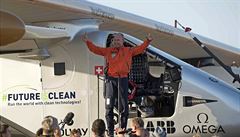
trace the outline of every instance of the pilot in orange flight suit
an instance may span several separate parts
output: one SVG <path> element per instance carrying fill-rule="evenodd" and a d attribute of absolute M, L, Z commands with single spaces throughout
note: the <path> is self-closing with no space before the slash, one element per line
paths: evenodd
<path fill-rule="evenodd" d="M 95 45 L 89 40 L 87 38 L 86 34 L 82 38 L 83 40 L 87 45 L 90 51 L 94 53 L 105 57 L 106 60 L 108 65 L 108 68 L 106 80 L 106 91 L 105 98 L 106 118 L 109 134 L 111 136 L 113 136 L 114 132 L 113 114 L 113 110 L 116 98 L 117 98 L 118 94 L 118 79 L 119 77 L 120 97 L 120 102 L 119 107 L 120 107 L 119 111 L 121 115 L 121 129 L 125 128 L 126 130 L 128 115 L 128 74 L 130 71 L 131 66 L 132 62 L 132 57 L 137 55 L 143 53 L 151 41 L 152 39 L 149 34 L 147 38 L 140 46 L 132 47 L 124 47 L 123 42 L 124 42 L 124 38 L 123 34 L 119 33 L 115 33 L 112 38 L 110 47 L 106 48 L 99 47 Z"/>

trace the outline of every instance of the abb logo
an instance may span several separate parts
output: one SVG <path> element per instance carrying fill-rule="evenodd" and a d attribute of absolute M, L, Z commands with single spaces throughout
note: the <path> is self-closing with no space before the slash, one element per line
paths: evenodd
<path fill-rule="evenodd" d="M 171 134 L 175 133 L 176 129 L 174 126 L 175 125 L 174 121 L 155 121 L 154 122 L 156 122 L 156 127 L 154 126 L 153 121 L 152 121 L 148 121 L 147 124 L 146 130 L 147 129 L 149 131 L 150 131 L 154 132 L 156 128 L 158 126 L 163 127 L 161 128 L 169 134 Z"/>

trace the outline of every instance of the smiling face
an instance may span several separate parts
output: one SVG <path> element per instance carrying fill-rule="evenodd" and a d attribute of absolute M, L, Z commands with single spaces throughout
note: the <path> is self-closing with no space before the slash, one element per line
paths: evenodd
<path fill-rule="evenodd" d="M 115 33 L 111 43 L 111 47 L 123 47 L 124 38 L 122 34 L 120 33 L 116 33 L 116 35 Z"/>

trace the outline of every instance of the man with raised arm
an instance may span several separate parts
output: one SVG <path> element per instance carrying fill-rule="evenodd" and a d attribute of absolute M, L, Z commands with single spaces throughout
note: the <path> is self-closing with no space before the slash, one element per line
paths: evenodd
<path fill-rule="evenodd" d="M 132 57 L 137 55 L 143 53 L 152 40 L 150 33 L 146 38 L 146 39 L 141 45 L 134 47 L 124 47 L 124 35 L 120 33 L 117 33 L 113 34 L 113 39 L 112 37 L 110 47 L 106 48 L 103 48 L 95 45 L 92 41 L 87 38 L 86 32 L 82 38 L 82 39 L 86 44 L 89 50 L 96 54 L 103 56 L 104 56 L 107 62 L 107 67 L 106 88 L 105 101 L 106 115 L 105 113 L 107 125 L 109 133 L 109 137 L 114 135 L 114 133 L 113 110 L 115 102 L 115 98 L 116 100 L 118 96 L 118 78 L 119 80 L 119 85 L 120 89 L 119 94 L 120 99 L 119 103 L 119 112 L 121 117 L 120 120 L 121 124 L 119 128 L 126 129 L 127 125 L 128 113 L 128 74 L 130 71 L 131 66 L 132 62 Z"/>

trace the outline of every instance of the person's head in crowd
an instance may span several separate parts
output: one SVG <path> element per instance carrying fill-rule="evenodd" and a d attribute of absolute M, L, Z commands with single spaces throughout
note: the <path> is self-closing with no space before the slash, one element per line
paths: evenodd
<path fill-rule="evenodd" d="M 194 133 L 193 137 L 201 137 L 199 133 L 195 134 Z"/>
<path fill-rule="evenodd" d="M 142 118 L 138 117 L 134 117 L 136 118 L 132 118 L 131 121 L 131 127 L 133 132 L 136 132 L 134 134 L 139 137 L 148 137 L 149 136 L 149 132 L 145 129 L 144 128 L 144 120 L 143 122 Z"/>
<path fill-rule="evenodd" d="M 44 136 L 53 137 L 61 137 L 60 128 L 59 130 L 58 122 L 56 118 L 52 116 L 47 116 L 43 119 L 42 124 L 42 128 L 39 129 L 36 134 L 37 136 L 38 137 Z"/>
<path fill-rule="evenodd" d="M 144 128 L 144 121 L 141 119 L 143 118 L 137 117 L 133 118 L 132 118 L 131 122 L 131 126 L 133 130 L 140 129 L 140 128 Z"/>
<path fill-rule="evenodd" d="M 52 116 L 47 116 L 44 118 L 50 118 L 54 121 L 52 121 L 52 126 L 51 126 L 53 130 L 54 137 L 61 137 L 61 134 L 60 127 L 59 127 L 57 118 L 56 118 Z"/>
<path fill-rule="evenodd" d="M 81 137 L 79 130 L 75 129 L 73 129 L 72 131 L 71 129 L 70 136 L 71 137 Z"/>
<path fill-rule="evenodd" d="M 92 126 L 92 130 L 94 137 L 105 137 L 105 133 L 106 129 L 105 122 L 101 119 L 97 119 L 93 122 Z"/>
<path fill-rule="evenodd" d="M 10 134 L 9 126 L 6 124 L 2 124 L 0 130 L 0 137 L 11 137 L 11 132 Z"/>
<path fill-rule="evenodd" d="M 52 137 L 54 137 L 53 125 L 52 127 L 53 123 L 53 118 L 49 116 L 45 117 L 41 124 L 42 124 L 42 127 L 38 130 L 36 134 L 37 134 L 37 137 L 47 136 Z"/>

